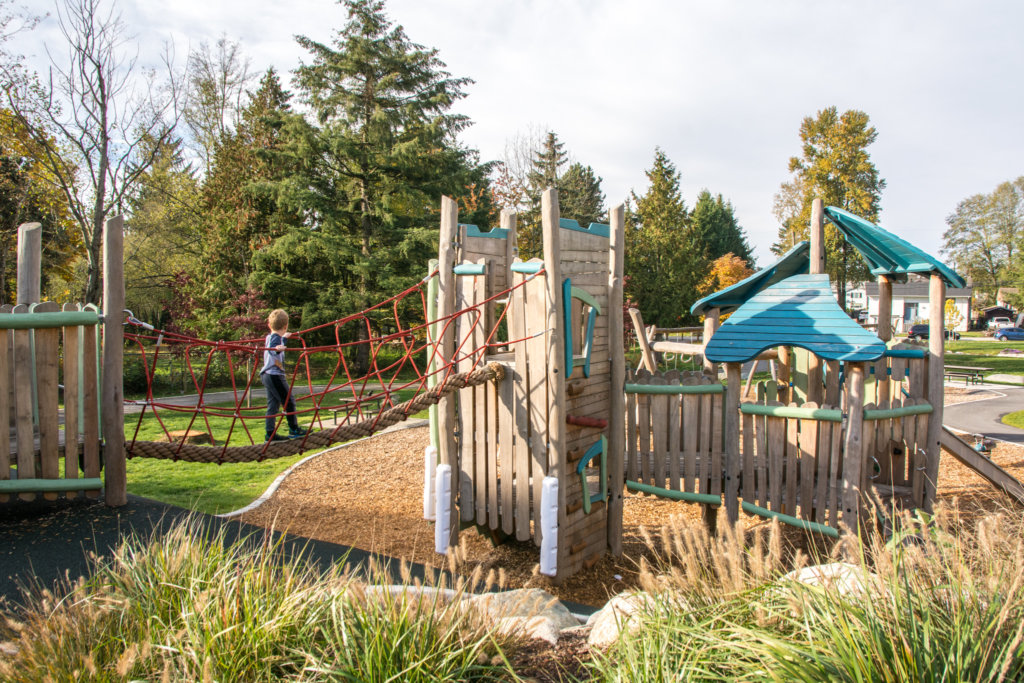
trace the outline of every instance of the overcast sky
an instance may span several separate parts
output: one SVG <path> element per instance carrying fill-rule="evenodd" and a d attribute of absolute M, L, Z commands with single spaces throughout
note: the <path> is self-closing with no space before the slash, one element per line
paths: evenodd
<path fill-rule="evenodd" d="M 993 190 L 998 183 L 1024 175 L 1024 2 L 1009 0 L 999 2 L 774 0 L 770 2 L 638 0 L 389 0 L 388 13 L 416 43 L 437 48 L 453 75 L 475 79 L 457 110 L 475 121 L 463 138 L 486 159 L 500 159 L 507 139 L 536 127 L 554 129 L 575 159 L 596 169 L 610 204 L 622 203 L 631 189 L 643 193 L 655 146 L 662 147 L 681 172 L 684 195 L 690 207 L 703 187 L 730 200 L 763 266 L 778 228 L 772 213 L 772 197 L 788 175 L 788 157 L 798 154 L 800 120 L 828 106 L 866 111 L 879 135 L 869 152 L 887 186 L 882 196 L 881 225 L 938 256 L 945 218 L 965 196 Z M 273 65 L 286 77 L 306 56 L 293 39 L 298 34 L 329 42 L 345 22 L 344 8 L 326 0 L 119 0 L 121 10 L 145 57 L 170 37 L 181 57 L 203 40 L 214 41 L 222 34 L 241 42 L 257 71 Z M 43 63 L 42 43 L 57 40 L 51 17 L 17 45 L 37 67 Z"/>

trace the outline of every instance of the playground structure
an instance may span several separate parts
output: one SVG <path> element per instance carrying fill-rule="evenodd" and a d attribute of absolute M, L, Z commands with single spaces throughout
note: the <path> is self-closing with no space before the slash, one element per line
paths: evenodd
<path fill-rule="evenodd" d="M 38 257 L 19 259 L 19 307 L 0 311 L 0 374 L 9 385 L 0 395 L 0 412 L 13 428 L 10 449 L 0 449 L 0 498 L 104 493 L 107 505 L 125 504 L 125 455 L 216 462 L 242 462 L 286 455 L 371 433 L 434 403 L 425 476 L 424 514 L 434 520 L 439 553 L 456 544 L 460 526 L 472 525 L 539 546 L 541 572 L 559 581 L 622 549 L 622 508 L 624 490 L 704 505 L 710 523 L 722 507 L 732 523 L 741 510 L 833 536 L 878 518 L 890 504 L 932 508 L 941 446 L 1023 503 L 1024 486 L 942 428 L 943 319 L 932 318 L 928 347 L 893 343 L 888 326 L 892 282 L 915 273 L 929 278 L 933 309 L 941 312 L 945 286 L 961 283 L 959 276 L 915 247 L 846 212 L 815 202 L 810 240 L 745 280 L 696 302 L 692 312 L 705 315 L 704 342 L 686 351 L 702 353 L 703 369 L 695 372 L 627 370 L 623 345 L 623 208 L 612 209 L 609 225 L 581 226 L 560 216 L 557 193 L 549 189 L 542 200 L 543 258 L 524 261 L 516 257 L 516 215 L 503 212 L 500 227 L 487 230 L 458 223 L 456 202 L 442 198 L 439 258 L 422 285 L 405 293 L 423 297 L 424 321 L 370 342 L 400 344 L 407 350 L 399 365 L 424 356 L 428 364 L 403 386 L 417 388 L 416 397 L 396 406 L 389 394 L 401 387 L 375 366 L 363 378 L 352 378 L 346 365 L 343 382 L 306 396 L 312 433 L 295 441 L 212 446 L 103 438 L 124 431 L 122 379 L 124 320 L 91 307 L 38 304 Z M 882 309 L 877 334 L 864 329 L 840 310 L 824 273 L 823 226 L 826 216 L 865 257 L 880 283 Z M 123 282 L 120 272 L 120 219 L 107 224 L 103 309 L 123 311 Z M 758 382 L 753 397 L 742 391 L 741 365 L 761 358 L 777 362 L 777 380 Z M 210 352 L 259 353 L 259 342 L 202 342 Z M 325 427 L 319 416 L 343 406 L 354 419 Z M 235 391 L 234 418 L 245 428 L 241 413 L 250 386 Z M 364 417 L 359 404 L 384 397 L 386 405 L 372 417 Z M 341 343 L 300 353 L 334 352 L 344 364 Z M 63 376 L 65 419 L 60 420 L 58 383 Z M 150 331 L 157 351 L 171 333 Z M 149 393 L 142 411 L 164 409 Z M 368 378 L 381 385 L 379 394 L 365 394 Z M 31 230 L 24 230 L 25 254 L 30 254 Z M 206 415 L 198 380 L 200 399 L 195 416 Z M 337 388 L 352 392 L 339 402 Z"/>

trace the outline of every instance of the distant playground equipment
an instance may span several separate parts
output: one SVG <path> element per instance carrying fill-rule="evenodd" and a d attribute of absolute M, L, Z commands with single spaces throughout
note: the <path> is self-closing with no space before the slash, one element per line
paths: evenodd
<path fill-rule="evenodd" d="M 488 230 L 458 223 L 457 203 L 442 198 L 439 256 L 421 283 L 363 312 L 314 328 L 334 333 L 336 344 L 308 348 L 300 331 L 291 385 L 308 384 L 296 410 L 310 433 L 298 440 L 262 443 L 248 434 L 247 421 L 263 419 L 262 408 L 244 408 L 254 377 L 233 388 L 233 406 L 219 407 L 205 401 L 206 375 L 212 359 L 221 354 L 228 365 L 261 352 L 261 340 L 226 342 L 190 338 L 86 307 L 30 303 L 39 298 L 27 283 L 38 280 L 38 255 L 32 266 L 31 230 L 24 230 L 25 262 L 19 257 L 19 307 L 0 312 L 0 372 L 9 389 L 0 393 L 0 415 L 9 415 L 11 448 L 0 449 L 0 497 L 104 492 L 108 505 L 125 504 L 125 456 L 240 463 L 285 455 L 375 432 L 431 405 L 431 445 L 425 454 L 424 515 L 434 520 L 437 551 L 456 545 L 461 525 L 474 525 L 539 546 L 541 572 L 559 581 L 622 549 L 622 509 L 625 490 L 703 505 L 710 524 L 722 507 L 730 523 L 743 511 L 832 536 L 875 518 L 891 504 L 932 509 L 941 447 L 1024 504 L 1024 486 L 943 427 L 943 317 L 932 319 L 928 347 L 894 343 L 889 325 L 892 284 L 912 273 L 929 277 L 932 310 L 941 310 L 946 286 L 962 286 L 960 276 L 910 244 L 851 214 L 815 201 L 810 236 L 771 266 L 694 304 L 692 311 L 705 318 L 703 342 L 646 341 L 639 311 L 635 315 L 643 367 L 629 370 L 625 363 L 622 279 L 624 214 L 621 205 L 610 212 L 610 224 L 582 226 L 560 216 L 557 193 L 549 189 L 542 200 L 543 258 L 522 261 L 516 253 L 516 215 L 504 212 L 499 227 Z M 151 385 L 137 418 L 184 411 L 199 428 L 212 416 L 227 417 L 246 445 L 125 440 L 122 389 L 124 338 L 141 349 L 148 378 L 162 349 L 175 347 L 205 353 L 205 366 L 192 367 L 196 406 L 180 406 L 153 397 Z M 859 326 L 838 307 L 824 268 L 823 225 L 828 218 L 864 256 L 881 286 L 877 333 Z M 104 310 L 123 311 L 120 220 L 107 223 Z M 659 371 L 652 354 L 663 352 L 701 355 L 701 370 Z M 314 352 L 337 358 L 332 377 L 314 387 L 307 360 Z M 744 384 L 740 367 L 761 358 L 773 364 L 773 380 Z M 356 374 L 345 353 L 366 344 L 370 369 Z M 390 317 L 390 332 L 375 334 L 369 315 Z M 402 349 L 399 360 L 384 360 L 387 345 Z M 397 390 L 412 389 L 414 398 L 398 403 Z M 59 378 L 63 377 L 64 411 L 59 411 Z"/>

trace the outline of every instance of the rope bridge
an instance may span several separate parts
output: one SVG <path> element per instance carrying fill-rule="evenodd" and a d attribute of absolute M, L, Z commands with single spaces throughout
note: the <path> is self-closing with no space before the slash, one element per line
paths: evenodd
<path fill-rule="evenodd" d="M 287 342 L 300 344 L 287 352 L 298 356 L 290 375 L 289 390 L 305 435 L 291 440 L 255 440 L 249 423 L 255 420 L 261 424 L 256 434 L 264 434 L 265 406 L 243 407 L 251 401 L 254 384 L 258 387 L 264 349 L 264 338 L 229 341 L 205 340 L 166 330 L 159 330 L 128 315 L 125 339 L 138 348 L 145 376 L 146 398 L 137 401 L 125 400 L 126 406 L 141 406 L 134 429 L 125 441 L 128 456 L 212 463 L 250 462 L 282 457 L 370 435 L 439 402 L 445 396 L 466 387 L 504 379 L 502 365 L 483 362 L 489 351 L 525 340 L 498 340 L 498 335 L 509 309 L 506 305 L 490 322 L 486 306 L 503 303 L 521 283 L 438 320 L 429 320 L 426 283 L 438 275 L 436 271 L 416 285 L 361 312 L 291 334 Z M 197 395 L 194 406 L 154 397 L 153 381 L 160 356 L 170 353 L 182 357 Z M 223 361 L 230 377 L 230 406 L 214 405 L 208 398 L 211 369 Z M 194 426 L 201 425 L 213 443 L 214 436 L 210 418 L 230 418 L 221 445 L 203 445 L 187 442 Z M 334 365 L 327 378 L 315 378 L 311 357 L 330 356 Z M 451 359 L 440 358 L 440 340 L 451 330 L 460 329 Z M 139 438 L 145 421 L 155 420 L 163 434 L 164 441 L 150 441 Z M 169 415 L 189 415 L 188 426 L 182 433 L 168 428 Z M 307 346 L 306 338 L 333 333 L 333 345 Z M 348 355 L 368 358 L 367 371 L 356 371 Z M 470 341 L 480 328 L 486 331 L 484 344 L 472 348 Z M 385 322 L 396 331 L 385 334 L 373 334 Z M 250 366 L 241 383 L 235 370 Z M 309 393 L 294 395 L 299 380 Z M 399 392 L 413 391 L 413 397 L 401 402 Z M 278 430 L 286 415 L 275 415 Z M 400 351 L 397 360 L 389 349 L 397 347 Z M 457 320 L 466 316 L 466 324 L 455 325 Z"/>

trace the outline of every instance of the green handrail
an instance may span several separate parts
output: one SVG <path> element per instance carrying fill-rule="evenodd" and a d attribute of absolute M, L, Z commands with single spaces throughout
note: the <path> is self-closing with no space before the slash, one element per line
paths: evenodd
<path fill-rule="evenodd" d="M 591 446 L 577 465 L 577 472 L 580 478 L 582 493 L 582 501 L 584 514 L 590 514 L 592 503 L 607 499 L 608 486 L 607 481 L 607 437 L 603 436 Z M 588 462 L 600 454 L 599 468 L 600 484 L 600 492 L 593 496 L 589 496 L 589 489 L 584 471 Z"/>
<path fill-rule="evenodd" d="M 777 519 L 781 522 L 803 529 L 816 532 L 834 538 L 838 538 L 839 534 L 838 530 L 832 527 L 811 521 L 805 520 L 757 506 L 743 500 L 742 505 L 743 510 L 748 513 L 764 517 Z"/>
<path fill-rule="evenodd" d="M 740 413 L 753 415 L 827 421 L 842 422 L 842 411 L 837 409 L 808 408 L 787 406 L 773 406 L 755 403 L 740 403 Z"/>
<path fill-rule="evenodd" d="M 657 395 L 676 394 L 688 395 L 705 394 L 719 394 L 724 393 L 724 386 L 720 384 L 700 385 L 657 385 L 633 384 L 627 383 L 624 388 L 626 393 L 639 394 L 653 394 Z"/>
<path fill-rule="evenodd" d="M 663 488 L 628 480 L 626 482 L 627 489 L 649 494 L 687 502 L 698 503 L 712 505 L 721 505 L 721 497 L 717 495 L 673 490 Z"/>
<path fill-rule="evenodd" d="M 914 415 L 929 414 L 933 412 L 933 407 L 929 404 L 917 404 L 919 405 L 903 406 L 898 408 L 882 409 L 864 409 L 864 421 L 876 420 L 891 419 Z"/>
<path fill-rule="evenodd" d="M 62 492 L 92 490 L 103 489 L 103 478 L 61 479 L 33 479 L 0 480 L 0 493 L 5 493 Z"/>
<path fill-rule="evenodd" d="M 454 266 L 453 271 L 455 275 L 464 276 L 478 276 L 486 274 L 486 264 L 481 264 L 465 263 Z"/>
<path fill-rule="evenodd" d="M 0 329 L 9 330 L 44 329 L 78 326 L 91 326 L 101 324 L 99 312 L 87 311 L 62 311 L 60 312 L 22 313 L 0 314 Z"/>

